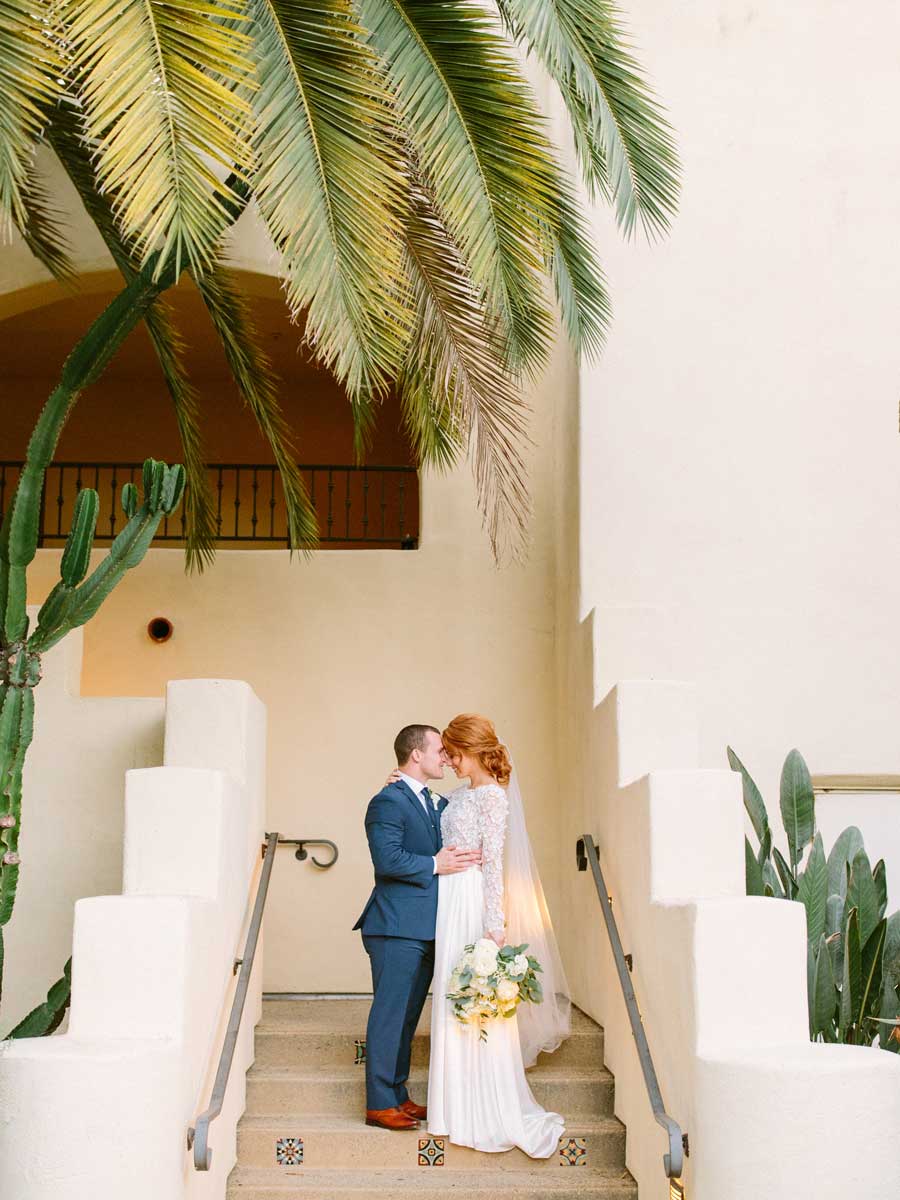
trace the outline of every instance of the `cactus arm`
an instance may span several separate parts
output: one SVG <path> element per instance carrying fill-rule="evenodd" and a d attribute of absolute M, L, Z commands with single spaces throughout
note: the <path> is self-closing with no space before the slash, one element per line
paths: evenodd
<path fill-rule="evenodd" d="M 0 717 L 0 928 L 8 922 L 14 908 L 19 871 L 18 845 L 21 816 L 22 779 L 25 757 L 33 735 L 34 697 L 33 686 L 15 682 L 7 686 Z M 18 657 L 23 660 L 27 657 L 22 649 Z"/>
<path fill-rule="evenodd" d="M 63 975 L 49 990 L 45 1001 L 32 1010 L 7 1036 L 11 1039 L 46 1036 L 52 1033 L 58 1028 L 69 1005 L 71 997 L 71 970 L 72 962 L 71 957 L 65 965 Z"/>
<path fill-rule="evenodd" d="M 136 489 L 130 484 L 125 485 L 122 498 L 123 508 L 131 518 L 113 542 L 108 554 L 85 581 L 76 587 L 78 572 L 86 568 L 93 528 L 88 522 L 89 510 L 81 529 L 81 550 L 71 557 L 69 579 L 63 578 L 47 599 L 39 614 L 37 626 L 28 643 L 31 654 L 43 653 L 57 643 L 71 629 L 82 625 L 94 615 L 105 599 L 127 571 L 137 565 L 144 557 L 163 517 L 171 514 L 182 500 L 185 476 L 184 468 L 179 465 L 171 467 L 151 459 L 144 464 L 144 500 L 140 508 L 136 508 Z"/>
<path fill-rule="evenodd" d="M 11 506 L 0 535 L 0 639 L 8 643 L 23 639 L 27 632 L 25 573 L 36 552 L 39 536 L 40 501 L 45 472 L 52 459 L 61 431 L 80 393 L 100 376 L 128 334 L 141 319 L 161 292 L 176 281 L 176 267 L 168 267 L 154 283 L 153 276 L 157 260 L 152 260 L 113 300 L 94 322 L 64 364 L 60 380 L 44 406 L 29 442 L 25 461 Z"/>

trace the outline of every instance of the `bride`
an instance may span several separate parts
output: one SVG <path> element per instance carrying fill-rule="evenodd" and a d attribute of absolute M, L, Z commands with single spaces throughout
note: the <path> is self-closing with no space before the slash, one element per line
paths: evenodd
<path fill-rule="evenodd" d="M 524 1070 L 536 1061 L 538 1053 L 555 1050 L 570 1031 L 568 987 L 526 830 L 522 801 L 506 747 L 500 743 L 491 720 L 481 715 L 463 714 L 454 718 L 441 736 L 445 751 L 456 776 L 470 781 L 453 792 L 441 816 L 442 843 L 460 849 L 482 849 L 482 866 L 439 877 L 427 1111 L 429 1134 L 448 1136 L 451 1143 L 495 1153 L 517 1147 L 536 1159 L 555 1155 L 565 1122 L 561 1115 L 546 1111 L 534 1100 Z M 543 1003 L 522 1003 L 513 1017 L 494 1019 L 486 1024 L 487 1040 L 480 1040 L 477 1029 L 458 1022 L 446 997 L 450 975 L 465 946 L 485 936 L 501 946 L 528 943 L 528 950 L 542 965 Z"/>

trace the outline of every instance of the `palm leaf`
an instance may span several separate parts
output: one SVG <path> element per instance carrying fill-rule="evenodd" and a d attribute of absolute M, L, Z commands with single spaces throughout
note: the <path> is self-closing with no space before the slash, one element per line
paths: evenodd
<path fill-rule="evenodd" d="M 182 363 L 183 346 L 173 322 L 171 311 L 164 301 L 158 300 L 148 312 L 144 320 L 171 398 L 182 445 L 187 487 L 184 502 L 186 557 L 188 567 L 200 571 L 212 562 L 215 554 L 216 529 L 215 508 L 205 464 L 199 420 L 198 397 L 187 376 Z M 75 115 L 69 105 L 59 104 L 49 131 L 49 140 L 124 278 L 129 283 L 139 269 L 136 257 L 130 253 L 118 231 L 108 199 L 98 190 L 92 164 L 79 132 Z"/>
<path fill-rule="evenodd" d="M 173 258 L 178 275 L 185 264 L 201 271 L 210 264 L 216 242 L 229 222 L 228 208 L 214 169 L 216 163 L 240 172 L 252 168 L 249 131 L 251 113 L 247 97 L 253 71 L 248 37 L 233 25 L 247 14 L 241 0 L 114 0 L 74 0 L 67 12 L 72 74 L 79 79 L 85 134 L 96 161 L 99 188 L 110 195 L 116 223 L 126 242 L 133 246 L 142 264 L 157 250 L 160 254 L 160 270 Z"/>
<path fill-rule="evenodd" d="M 441 218 L 456 243 L 491 322 L 499 322 L 512 367 L 535 371 L 545 361 L 553 339 L 553 319 L 542 291 L 548 231 L 559 223 L 553 204 L 558 191 L 557 168 L 533 98 L 507 41 L 498 33 L 489 14 L 466 0 L 359 0 L 361 16 L 384 63 L 409 142 Z"/>
<path fill-rule="evenodd" d="M 47 116 L 60 92 L 62 65 L 55 36 L 57 4 L 49 0 L 0 0 L 0 77 L 4 81 L 0 93 L 0 237 L 8 238 L 16 227 L 37 255 L 58 273 L 62 245 L 47 198 L 36 177 L 34 167 L 35 147 L 47 122 Z"/>
<path fill-rule="evenodd" d="M 404 186 L 391 103 L 375 55 L 366 45 L 349 0 L 325 0 L 315 5 L 298 5 L 285 0 L 251 0 L 259 87 L 253 99 L 257 121 L 256 149 L 259 163 L 253 186 L 264 221 L 280 253 L 292 316 L 305 311 L 307 339 L 317 357 L 362 404 L 370 394 L 383 392 L 396 375 L 409 343 L 412 316 L 405 304 L 401 272 L 399 215 Z"/>
<path fill-rule="evenodd" d="M 639 220 L 649 237 L 665 232 L 677 207 L 680 169 L 671 127 L 641 72 L 615 5 L 605 0 L 550 0 L 536 5 L 532 0 L 498 0 L 498 6 L 512 34 L 534 53 L 558 85 L 568 109 L 584 176 L 591 187 L 614 201 L 618 223 L 627 235 Z"/>
<path fill-rule="evenodd" d="M 611 309 L 603 275 L 587 237 L 577 204 L 565 180 L 561 180 L 556 228 L 551 231 L 552 243 L 551 272 L 564 326 L 576 351 L 585 351 L 589 357 L 598 355 L 604 343 L 611 316 Z"/>
<path fill-rule="evenodd" d="M 270 445 L 281 477 L 287 509 L 290 544 L 292 549 L 313 549 L 318 541 L 317 520 L 292 448 L 290 430 L 278 405 L 276 381 L 270 363 L 258 346 L 250 317 L 243 299 L 223 269 L 217 269 L 195 280 L 220 339 L 234 379 L 258 426 Z"/>
<path fill-rule="evenodd" d="M 72 284 L 76 274 L 70 255 L 64 215 L 54 202 L 52 195 L 39 170 L 37 162 L 30 165 L 27 177 L 27 187 L 22 197 L 25 214 L 24 223 L 16 227 L 29 249 L 55 279 L 64 284 Z"/>
<path fill-rule="evenodd" d="M 412 282 L 418 318 L 412 349 L 400 377 L 401 394 L 408 422 L 419 431 L 412 436 L 419 448 L 432 440 L 440 462 L 452 459 L 461 445 L 469 444 L 479 504 L 495 557 L 508 548 L 516 555 L 524 549 L 529 508 L 523 450 L 528 409 L 503 363 L 505 349 L 486 322 L 458 249 L 424 195 L 416 197 L 407 230 L 406 265 Z"/>

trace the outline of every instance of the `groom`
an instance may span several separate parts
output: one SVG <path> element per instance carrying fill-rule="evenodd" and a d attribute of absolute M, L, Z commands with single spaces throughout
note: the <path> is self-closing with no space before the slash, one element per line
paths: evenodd
<path fill-rule="evenodd" d="M 373 983 L 373 1001 L 368 1020 L 366 1050 L 366 1124 L 394 1130 L 416 1128 L 427 1115 L 425 1106 L 414 1104 L 407 1091 L 412 1041 L 433 973 L 439 874 L 459 873 L 482 860 L 479 850 L 458 851 L 453 847 L 441 847 L 440 814 L 448 802 L 429 790 L 428 782 L 442 778 L 447 760 L 439 731 L 431 725 L 404 726 L 393 743 L 401 778 L 385 786 L 369 803 L 364 823 L 375 874 L 375 887 L 354 929 L 361 929 L 364 947 L 370 958 Z"/>

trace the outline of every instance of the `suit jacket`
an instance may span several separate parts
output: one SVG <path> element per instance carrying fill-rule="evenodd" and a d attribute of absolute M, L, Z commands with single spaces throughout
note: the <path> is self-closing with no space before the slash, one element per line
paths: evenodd
<path fill-rule="evenodd" d="M 365 934 L 433 940 L 435 936 L 438 890 L 438 878 L 434 871 L 433 859 L 441 847 L 440 831 L 435 832 L 421 801 L 403 780 L 385 786 L 370 802 L 365 817 L 366 832 L 375 875 L 375 885 L 366 906 L 353 928 Z M 448 802 L 442 799 L 437 810 L 438 816 Z"/>

